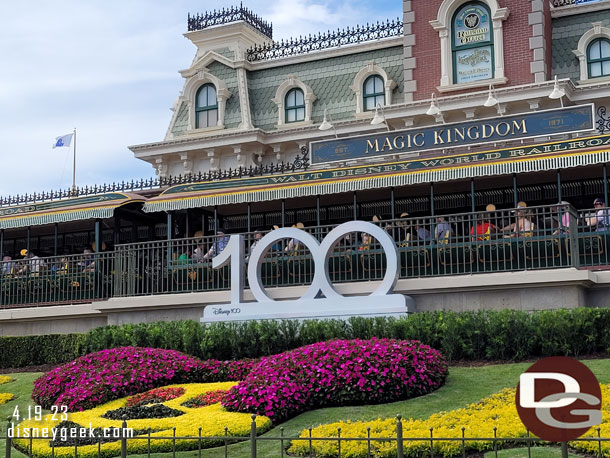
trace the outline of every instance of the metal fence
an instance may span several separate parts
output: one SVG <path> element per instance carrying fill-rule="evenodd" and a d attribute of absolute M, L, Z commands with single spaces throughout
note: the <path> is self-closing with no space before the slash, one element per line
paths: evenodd
<path fill-rule="evenodd" d="M 113 291 L 114 253 L 86 253 L 81 255 L 58 256 L 41 258 L 36 256 L 28 257 L 18 260 L 5 260 L 0 263 L 0 308 L 21 307 L 25 305 L 39 305 L 88 302 L 105 299 L 111 297 Z"/>
<path fill-rule="evenodd" d="M 573 268 L 599 270 L 610 269 L 610 209 L 601 207 L 576 211 L 568 204 L 419 217 L 403 214 L 401 218 L 381 221 L 373 216 L 373 223 L 379 226 L 394 240 L 400 259 L 399 277 L 403 279 L 564 268 Z M 119 245 L 111 252 L 4 261 L 0 263 L 0 308 L 53 304 L 87 302 L 115 297 L 226 290 L 230 288 L 230 265 L 219 269 L 212 269 L 212 258 L 222 251 L 231 235 L 220 233 L 216 236 L 145 242 Z M 363 233 L 350 233 L 332 246 L 328 267 L 330 279 L 335 283 L 373 281 L 382 280 L 386 269 L 386 257 L 377 239 Z M 314 272 L 314 264 L 309 249 L 298 240 L 285 239 L 276 243 L 266 252 L 261 267 L 261 282 L 265 288 L 305 285 L 311 282 Z M 305 227 L 296 223 L 320 242 L 336 225 Z M 244 234 L 247 261 L 253 245 L 269 231 L 255 231 Z"/>
<path fill-rule="evenodd" d="M 315 458 L 314 443 L 327 442 L 337 449 L 336 458 L 341 458 L 346 444 L 353 442 L 365 443 L 366 451 L 366 458 L 372 458 L 378 445 L 389 446 L 395 445 L 396 452 L 386 456 L 429 458 L 445 456 L 441 451 L 442 446 L 448 444 L 457 444 L 456 452 L 453 456 L 466 458 L 472 454 L 480 456 L 481 452 L 490 451 L 497 458 L 499 450 L 510 448 L 525 448 L 530 458 L 534 447 L 547 443 L 541 439 L 531 436 L 528 430 L 524 437 L 503 437 L 499 435 L 497 427 L 490 428 L 490 436 L 480 437 L 468 436 L 468 427 L 460 427 L 460 437 L 449 437 L 435 436 L 433 427 L 429 429 L 429 437 L 409 437 L 403 430 L 402 418 L 398 414 L 394 434 L 386 437 L 373 437 L 369 426 L 366 437 L 356 437 L 342 436 L 340 427 L 335 437 L 314 437 L 310 427 L 304 437 L 284 435 L 284 427 L 279 427 L 279 436 L 257 436 L 256 416 L 252 414 L 252 420 L 249 436 L 241 437 L 229 435 L 229 427 L 224 427 L 224 435 L 216 436 L 202 436 L 201 426 L 197 436 L 177 436 L 175 427 L 172 434 L 167 436 L 151 436 L 151 429 L 138 435 L 130 434 L 127 421 L 123 421 L 122 426 L 115 429 L 119 434 L 112 441 L 120 443 L 120 451 L 115 457 L 127 458 L 131 444 L 137 443 L 137 454 L 149 456 L 156 453 L 163 453 L 174 458 L 178 452 L 189 450 L 194 452 L 198 458 L 207 455 L 206 445 L 213 444 L 222 448 L 223 457 L 257 458 L 259 453 L 267 455 L 271 453 L 280 458 L 287 456 L 287 450 L 293 442 L 306 442 L 307 457 Z M 5 458 L 11 458 L 14 448 L 31 457 L 34 441 L 49 441 L 49 438 L 32 437 L 32 434 L 10 437 L 7 430 L 5 437 L 6 441 Z M 52 457 L 59 456 L 60 448 L 62 457 L 78 457 L 84 445 L 74 441 L 74 443 L 63 447 L 50 443 L 50 454 L 44 454 Z M 588 455 L 599 458 L 609 455 L 604 453 L 603 446 L 610 438 L 601 437 L 601 430 L 596 428 L 596 437 L 583 437 L 572 443 L 593 443 L 596 451 Z M 86 445 L 97 445 L 97 458 L 108 457 L 109 453 L 102 448 L 103 442 L 101 436 Z M 568 457 L 568 444 L 561 445 L 563 456 Z M 154 445 L 159 442 L 165 442 L 165 448 L 161 451 Z M 411 448 L 407 449 L 410 443 L 418 444 L 415 451 Z M 20 441 L 25 442 L 26 446 L 15 444 Z"/>
<path fill-rule="evenodd" d="M 400 278 L 412 278 L 574 267 L 607 268 L 610 262 L 605 248 L 610 234 L 594 223 L 591 211 L 577 212 L 568 205 L 548 206 L 411 218 L 407 215 L 399 219 L 375 222 L 395 241 L 401 263 Z M 117 281 L 115 287 L 115 296 L 131 296 L 168 293 L 224 290 L 229 288 L 229 265 L 215 271 L 210 260 L 225 247 L 229 236 L 220 232 L 216 237 L 193 238 L 121 245 L 116 248 Z M 333 245 L 329 263 L 329 275 L 333 282 L 353 282 L 381 280 L 385 274 L 386 257 L 377 240 L 367 234 L 351 233 Z M 314 267 L 309 250 L 300 241 L 286 239 L 275 244 L 266 252 L 261 269 L 262 284 L 267 288 L 308 284 L 313 277 Z M 317 226 L 303 229 L 320 241 L 336 226 Z M 266 232 L 244 233 L 247 254 Z"/>

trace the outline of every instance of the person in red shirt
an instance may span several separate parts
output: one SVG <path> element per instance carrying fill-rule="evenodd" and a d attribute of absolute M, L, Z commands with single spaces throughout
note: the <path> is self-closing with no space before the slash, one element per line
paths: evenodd
<path fill-rule="evenodd" d="M 478 216 L 475 226 L 471 227 L 470 234 L 473 241 L 478 240 L 476 241 L 490 240 L 490 234 L 497 231 L 497 227 L 489 221 L 490 216 L 489 212 Z M 486 208 L 487 211 L 495 211 L 495 205 L 489 204 Z"/>

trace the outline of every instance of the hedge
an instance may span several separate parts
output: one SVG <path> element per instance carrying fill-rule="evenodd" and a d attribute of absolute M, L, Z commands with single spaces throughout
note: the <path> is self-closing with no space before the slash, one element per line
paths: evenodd
<path fill-rule="evenodd" d="M 463 312 L 459 313 L 446 311 L 416 313 L 402 319 L 380 318 L 353 318 L 348 321 L 332 320 L 237 322 L 203 325 L 195 321 L 160 322 L 101 327 L 84 334 L 79 334 L 15 337 L 0 337 L 0 368 L 45 364 L 59 364 L 92 352 L 124 346 L 150 347 L 176 350 L 204 359 L 234 360 L 275 354 L 309 344 L 334 339 L 368 339 L 374 337 L 407 340 L 416 339 L 441 351 L 448 360 L 504 360 L 517 361 L 531 358 L 557 355 L 580 356 L 610 351 L 610 308 L 577 308 L 557 310 L 528 312 L 511 310 Z"/>
<path fill-rule="evenodd" d="M 34 365 L 59 364 L 72 360 L 86 353 L 85 349 L 87 345 L 87 334 L 63 334 L 61 335 L 53 334 L 51 335 L 45 335 L 14 337 L 0 337 L 0 369 L 25 367 Z"/>

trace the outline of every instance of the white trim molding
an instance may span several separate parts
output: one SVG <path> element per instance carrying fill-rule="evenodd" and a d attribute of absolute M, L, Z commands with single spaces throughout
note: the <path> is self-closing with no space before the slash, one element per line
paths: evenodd
<path fill-rule="evenodd" d="M 451 44 L 451 33 L 453 14 L 463 5 L 473 0 L 443 0 L 438 12 L 437 19 L 429 22 L 434 29 L 438 32 L 441 42 L 441 74 L 440 87 L 447 88 L 454 85 L 453 76 L 453 58 Z M 489 8 L 493 25 L 494 65 L 494 80 L 503 80 L 505 76 L 504 53 L 503 28 L 503 22 L 509 17 L 509 12 L 508 8 L 500 8 L 497 0 L 479 0 Z"/>
<path fill-rule="evenodd" d="M 312 124 L 311 115 L 312 115 L 313 103 L 317 98 L 310 86 L 302 82 L 299 78 L 294 75 L 289 75 L 287 79 L 279 85 L 274 98 L 273 101 L 277 106 L 278 110 L 278 120 L 277 127 L 289 127 L 302 126 Z M 305 117 L 304 121 L 292 123 L 286 123 L 285 116 L 285 106 L 284 108 L 286 94 L 293 88 L 300 88 L 303 92 L 305 104 Z"/>
<path fill-rule="evenodd" d="M 602 22 L 592 22 L 592 28 L 583 34 L 578 43 L 577 49 L 572 52 L 579 58 L 580 75 L 580 79 L 579 83 L 584 82 L 592 82 L 599 78 L 590 78 L 588 72 L 587 49 L 590 43 L 594 40 L 600 38 L 605 38 L 610 39 L 610 28 L 604 27 Z"/>
<path fill-rule="evenodd" d="M 215 86 L 217 94 L 218 110 L 218 122 L 217 126 L 213 126 L 214 130 L 224 128 L 224 124 L 225 108 L 227 99 L 231 97 L 231 93 L 227 88 L 226 84 L 220 79 L 209 73 L 208 68 L 203 68 L 188 79 L 185 85 L 181 99 L 187 103 L 189 114 L 189 120 L 188 131 L 203 131 L 207 129 L 197 129 L 195 121 L 195 97 L 198 89 L 205 84 L 211 83 Z"/>
<path fill-rule="evenodd" d="M 363 88 L 365 80 L 370 76 L 374 75 L 378 75 L 384 80 L 385 106 L 388 106 L 392 104 L 392 91 L 396 86 L 396 82 L 390 79 L 386 71 L 373 62 L 368 62 L 356 75 L 351 88 L 354 92 L 356 96 L 356 116 L 361 115 L 367 115 L 370 113 L 364 111 L 363 100 Z"/>

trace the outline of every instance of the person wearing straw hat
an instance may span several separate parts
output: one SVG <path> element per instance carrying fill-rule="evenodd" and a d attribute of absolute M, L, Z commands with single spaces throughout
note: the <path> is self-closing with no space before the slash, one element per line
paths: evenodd
<path fill-rule="evenodd" d="M 497 232 L 498 230 L 497 226 L 490 221 L 491 217 L 491 213 L 496 211 L 496 206 L 493 204 L 487 204 L 485 213 L 479 213 L 476 217 L 476 223 L 470 228 L 471 241 L 479 241 L 490 240 L 492 234 Z"/>
<path fill-rule="evenodd" d="M 289 253 L 290 254 L 297 254 L 301 244 L 301 241 L 295 238 L 294 238 L 289 241 L 289 242 L 285 249 L 285 251 Z M 297 222 L 296 224 L 291 227 L 294 228 L 302 230 L 306 226 L 301 222 Z"/>
<path fill-rule="evenodd" d="M 510 232 L 510 234 L 505 236 L 509 238 L 522 237 L 532 237 L 535 226 L 526 210 L 527 206 L 526 202 L 519 202 L 517 206 L 515 223 L 510 224 L 501 229 L 502 232 Z"/>

